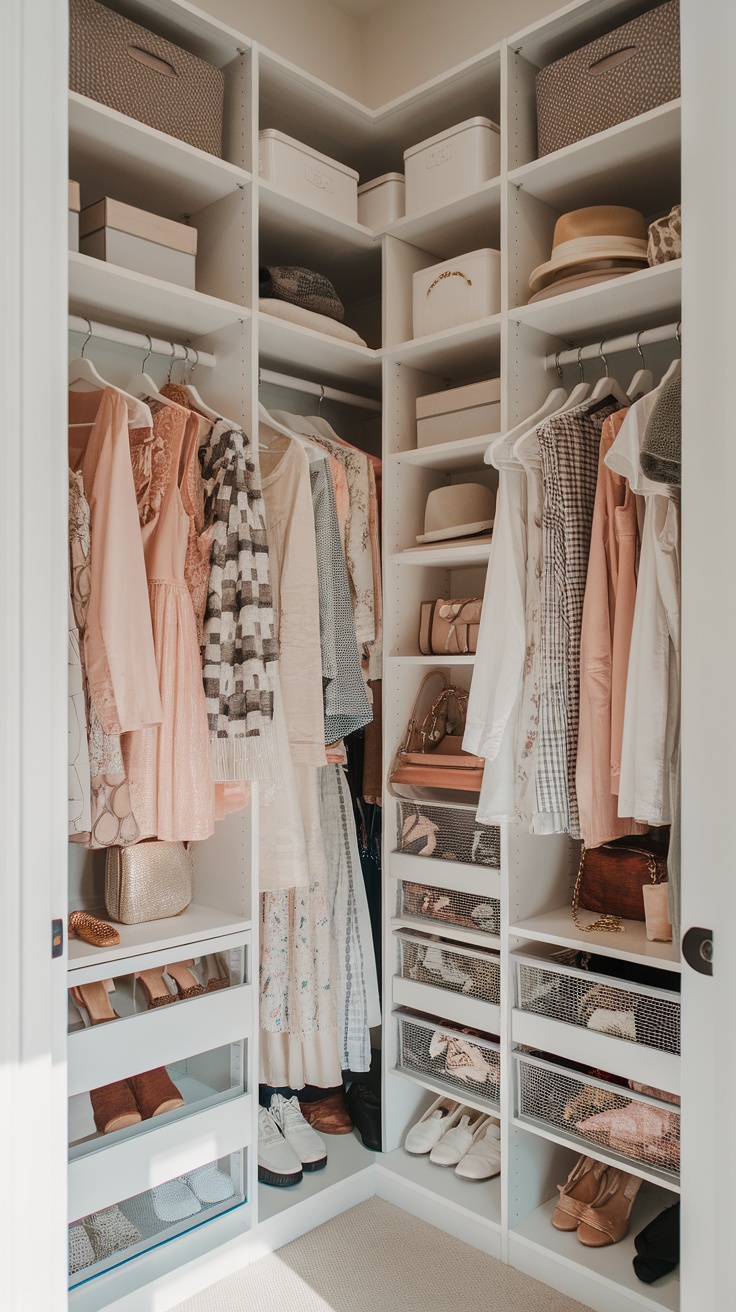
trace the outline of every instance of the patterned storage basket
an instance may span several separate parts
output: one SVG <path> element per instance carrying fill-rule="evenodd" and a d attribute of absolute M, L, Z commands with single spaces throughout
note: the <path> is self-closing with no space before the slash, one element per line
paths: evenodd
<path fill-rule="evenodd" d="M 223 72 L 94 0 L 70 0 L 70 89 L 216 156 L 221 156 L 224 83 Z"/>
<path fill-rule="evenodd" d="M 679 0 L 668 1 L 543 69 L 536 77 L 538 137 L 538 153 L 540 157 L 604 130 L 680 96 L 680 43 Z"/>
<path fill-rule="evenodd" d="M 520 1119 L 544 1124 L 575 1138 L 585 1145 L 596 1145 L 630 1162 L 651 1167 L 667 1176 L 678 1177 L 680 1161 L 680 1105 L 674 1096 L 646 1086 L 618 1084 L 573 1070 L 533 1056 L 517 1053 L 515 1059 L 517 1074 L 517 1113 Z"/>
<path fill-rule="evenodd" d="M 500 957 L 498 953 L 407 932 L 399 930 L 397 937 L 400 958 L 399 971 L 401 978 L 428 985 L 495 1005 L 500 1003 Z"/>
<path fill-rule="evenodd" d="M 467 1033 L 439 1021 L 405 1012 L 396 1012 L 400 1034 L 400 1049 L 399 1066 L 408 1072 L 422 1076 L 442 1086 L 447 1086 L 463 1094 L 497 1109 L 499 1102 L 500 1064 L 500 1045 L 491 1037 L 471 1031 Z"/>
<path fill-rule="evenodd" d="M 401 801 L 397 807 L 397 850 L 403 853 L 454 861 L 496 869 L 500 868 L 500 827 L 479 823 L 475 817 L 475 806 L 447 806 Z"/>

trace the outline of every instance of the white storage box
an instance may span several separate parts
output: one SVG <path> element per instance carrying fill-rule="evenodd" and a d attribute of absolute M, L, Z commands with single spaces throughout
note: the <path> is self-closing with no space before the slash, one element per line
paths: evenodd
<path fill-rule="evenodd" d="M 358 221 L 363 225 L 374 230 L 382 229 L 404 216 L 405 210 L 405 180 L 403 174 L 391 172 L 358 186 Z"/>
<path fill-rule="evenodd" d="M 404 153 L 406 185 L 406 215 L 439 207 L 454 197 L 471 191 L 479 185 L 497 176 L 500 172 L 500 130 L 497 124 L 484 117 L 474 117 L 412 147 Z"/>
<path fill-rule="evenodd" d="M 104 198 L 80 212 L 80 249 L 82 253 L 166 281 L 194 289 L 197 240 L 197 229 L 130 206 L 109 198 Z"/>
<path fill-rule="evenodd" d="M 69 180 L 68 187 L 68 249 L 75 252 L 79 252 L 79 215 L 81 206 L 80 193 L 80 184 L 75 181 Z"/>
<path fill-rule="evenodd" d="M 421 447 L 500 432 L 500 379 L 496 378 L 419 397 L 416 402 L 417 432 L 417 446 Z"/>
<path fill-rule="evenodd" d="M 487 248 L 469 253 L 419 271 L 413 275 L 413 316 L 414 336 L 419 337 L 442 331 L 496 314 L 501 309 L 501 256 L 499 251 Z"/>
<path fill-rule="evenodd" d="M 262 178 L 272 183 L 282 192 L 319 210 L 353 223 L 357 223 L 358 205 L 358 173 L 339 162 L 321 154 L 300 142 L 274 129 L 267 129 L 259 132 L 259 173 Z"/>

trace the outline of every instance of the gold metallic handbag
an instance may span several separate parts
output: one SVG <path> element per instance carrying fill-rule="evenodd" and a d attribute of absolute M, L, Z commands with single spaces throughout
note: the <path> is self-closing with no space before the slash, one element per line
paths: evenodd
<path fill-rule="evenodd" d="M 125 847 L 111 847 L 106 852 L 105 903 L 108 916 L 117 923 L 134 924 L 177 916 L 187 909 L 193 899 L 194 877 L 193 852 L 182 842 L 167 842 L 149 840 Z"/>

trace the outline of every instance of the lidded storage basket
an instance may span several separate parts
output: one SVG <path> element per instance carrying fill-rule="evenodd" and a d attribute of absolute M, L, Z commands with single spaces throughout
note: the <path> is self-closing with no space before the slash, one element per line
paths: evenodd
<path fill-rule="evenodd" d="M 264 129 L 259 134 L 259 175 L 265 180 L 272 183 L 283 193 L 324 212 L 356 224 L 358 215 L 358 172 L 275 129 Z"/>
<path fill-rule="evenodd" d="M 406 184 L 406 211 L 408 215 L 435 208 L 497 176 L 500 171 L 500 130 L 498 125 L 486 118 L 478 116 L 467 120 L 413 146 L 404 153 Z"/>
<path fill-rule="evenodd" d="M 490 248 L 483 248 L 416 272 L 413 276 L 413 325 L 415 337 L 420 337 L 463 325 L 499 313 L 501 306 L 501 253 Z"/>
<path fill-rule="evenodd" d="M 224 84 L 223 72 L 205 61 L 94 0 L 70 0 L 70 89 L 215 156 L 221 156 Z"/>

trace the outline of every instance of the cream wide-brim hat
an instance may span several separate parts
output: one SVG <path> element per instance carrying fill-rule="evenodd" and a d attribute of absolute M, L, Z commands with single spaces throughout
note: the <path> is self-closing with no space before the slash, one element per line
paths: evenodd
<path fill-rule="evenodd" d="M 641 265 L 628 262 L 604 270 L 576 272 L 556 279 L 530 297 L 528 304 L 536 303 L 564 293 L 596 285 L 602 282 L 617 278 L 641 271 Z"/>
<path fill-rule="evenodd" d="M 638 211 L 623 206 L 590 206 L 561 216 L 555 226 L 551 258 L 533 271 L 529 280 L 530 289 L 534 294 L 551 283 L 560 272 L 581 266 L 590 268 L 593 262 L 604 260 L 621 260 L 644 267 L 648 266 L 647 251 L 647 230 L 643 215 Z"/>
<path fill-rule="evenodd" d="M 493 527 L 495 508 L 495 496 L 493 490 L 482 484 L 466 483 L 439 487 L 429 493 L 425 509 L 424 533 L 417 536 L 417 542 L 422 544 L 475 535 Z"/>

